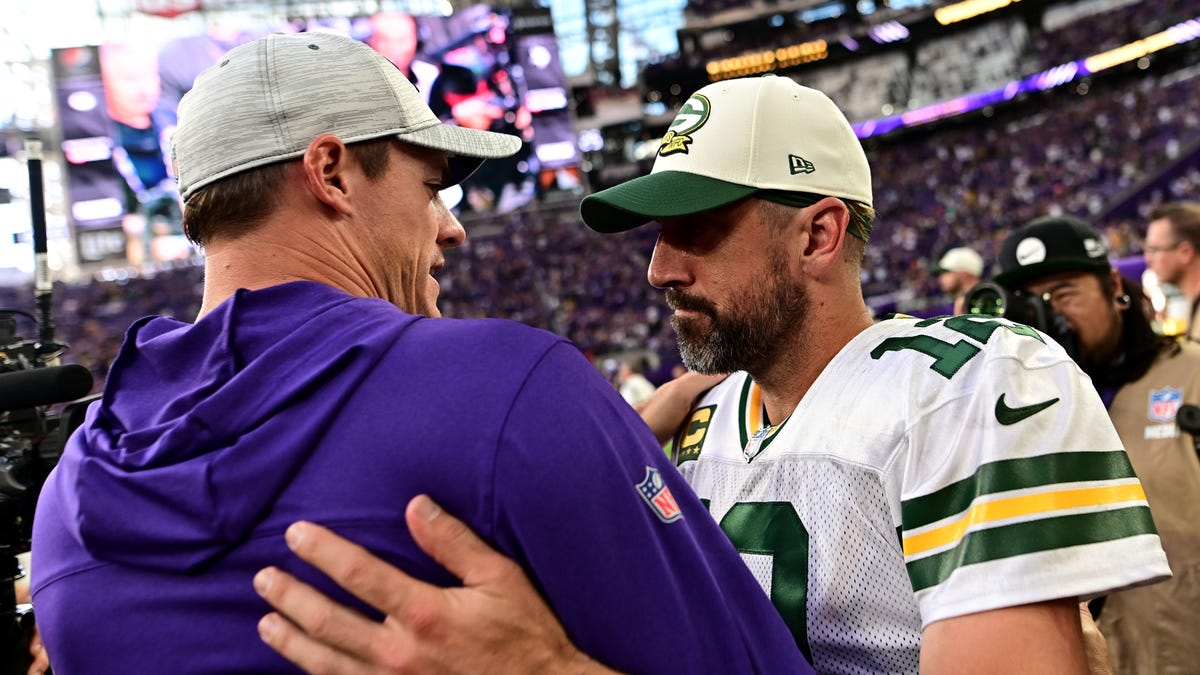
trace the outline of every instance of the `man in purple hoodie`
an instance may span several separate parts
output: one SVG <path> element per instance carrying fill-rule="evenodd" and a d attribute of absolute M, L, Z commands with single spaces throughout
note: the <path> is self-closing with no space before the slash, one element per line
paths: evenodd
<path fill-rule="evenodd" d="M 382 617 L 291 555 L 283 533 L 297 520 L 318 521 L 426 582 L 449 587 L 460 582 L 417 548 L 405 519 L 405 506 L 426 492 L 519 564 L 563 623 L 562 654 L 575 646 L 608 666 L 631 672 L 810 672 L 787 628 L 739 557 L 632 410 L 571 344 L 556 336 L 510 322 L 438 319 L 436 273 L 466 234 L 438 194 L 463 179 L 485 159 L 512 155 L 520 139 L 440 124 L 401 72 L 364 44 L 329 34 L 274 35 L 234 49 L 202 75 L 180 105 L 173 158 L 184 201 L 186 233 L 207 252 L 202 312 L 194 323 L 150 317 L 132 325 L 108 378 L 105 394 L 73 437 L 38 501 L 34 538 L 33 602 L 51 663 L 61 673 L 291 673 L 295 668 L 260 641 L 255 625 L 269 609 L 250 582 L 260 568 L 275 565 L 374 618 Z M 577 656 L 549 667 L 583 672 L 600 664 Z M 302 526 L 288 532 L 293 544 L 305 534 Z"/>

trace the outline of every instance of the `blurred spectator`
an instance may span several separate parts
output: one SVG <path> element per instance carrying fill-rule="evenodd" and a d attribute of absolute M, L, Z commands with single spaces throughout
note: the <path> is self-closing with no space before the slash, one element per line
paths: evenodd
<path fill-rule="evenodd" d="M 1196 672 L 1200 657 L 1197 629 L 1200 624 L 1200 515 L 1200 459 L 1194 437 L 1180 430 L 1183 404 L 1200 404 L 1200 346 L 1154 334 L 1141 287 L 1112 268 L 1102 237 L 1085 222 L 1073 217 L 1046 217 L 1022 226 L 1004 241 L 995 282 L 1013 291 L 1022 290 L 1032 302 L 1042 304 L 1046 323 L 1039 327 L 1059 341 L 1092 378 L 1128 454 L 1129 476 L 1140 479 L 1173 574 L 1167 582 L 1115 592 L 1102 603 L 1093 603 L 1100 627 L 1107 640 L 1114 674 L 1130 675 Z M 1106 462 L 1105 448 L 1094 448 L 1094 463 Z"/>
<path fill-rule="evenodd" d="M 954 315 L 963 314 L 963 300 L 967 292 L 980 281 L 983 274 L 984 263 L 982 257 L 969 247 L 956 247 L 946 252 L 935 265 L 932 271 L 937 277 L 941 291 L 951 295 L 954 300 Z"/>
<path fill-rule="evenodd" d="M 1200 202 L 1174 202 L 1160 205 L 1152 211 L 1147 229 L 1143 251 L 1147 266 L 1155 273 L 1159 282 L 1175 285 L 1190 303 L 1186 333 L 1189 340 L 1200 341 L 1200 319 L 1197 315 L 1197 310 L 1200 306 Z"/>
<path fill-rule="evenodd" d="M 656 388 L 643 374 L 644 367 L 635 368 L 634 364 L 626 360 L 622 360 L 619 364 L 616 379 L 619 393 L 630 405 L 635 405 L 643 401 L 653 394 Z"/>

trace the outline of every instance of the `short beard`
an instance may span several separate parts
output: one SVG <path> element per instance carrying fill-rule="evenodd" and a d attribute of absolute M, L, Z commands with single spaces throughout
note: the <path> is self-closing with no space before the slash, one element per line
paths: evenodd
<path fill-rule="evenodd" d="M 707 316 L 708 322 L 697 318 L 682 319 L 677 315 L 672 316 L 671 323 L 676 332 L 681 357 L 687 369 L 703 374 L 721 374 L 743 370 L 752 374 L 761 373 L 775 361 L 776 354 L 785 346 L 789 336 L 802 325 L 808 309 L 808 301 L 804 288 L 790 277 L 785 261 L 779 256 L 773 256 L 765 283 L 746 295 L 740 306 L 743 311 L 729 310 L 722 316 L 713 303 L 705 299 L 687 295 L 681 289 L 669 288 L 665 293 L 670 308 L 696 311 Z"/>

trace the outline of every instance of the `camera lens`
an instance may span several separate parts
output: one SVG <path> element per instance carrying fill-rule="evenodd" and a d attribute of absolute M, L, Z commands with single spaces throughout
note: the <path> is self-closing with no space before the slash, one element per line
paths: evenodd
<path fill-rule="evenodd" d="M 976 286 L 969 291 L 964 300 L 964 305 L 966 314 L 997 316 L 1003 316 L 1006 308 L 1006 297 L 1001 288 L 993 284 L 983 283 Z"/>

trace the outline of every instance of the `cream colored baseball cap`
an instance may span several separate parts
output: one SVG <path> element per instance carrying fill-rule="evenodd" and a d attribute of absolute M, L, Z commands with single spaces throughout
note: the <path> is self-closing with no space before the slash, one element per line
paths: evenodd
<path fill-rule="evenodd" d="M 732 79 L 708 85 L 691 95 L 682 106 L 662 139 L 651 173 L 585 197 L 581 205 L 581 217 L 594 230 L 607 233 L 625 231 L 659 218 L 681 216 L 713 209 L 763 191 L 839 197 L 872 205 L 871 173 L 863 147 L 844 115 L 827 95 L 785 77 L 771 75 L 759 77 Z"/>
<path fill-rule="evenodd" d="M 984 263 L 982 256 L 968 247 L 955 247 L 946 252 L 933 267 L 932 273 L 937 274 L 944 272 L 965 272 L 977 277 L 982 277 L 983 273 Z"/>

